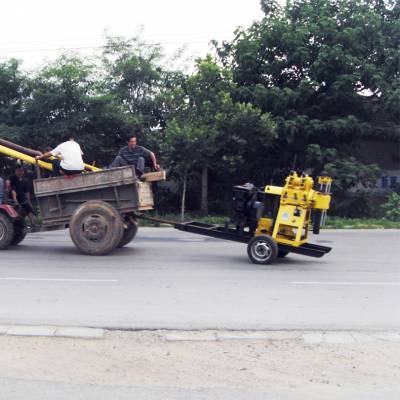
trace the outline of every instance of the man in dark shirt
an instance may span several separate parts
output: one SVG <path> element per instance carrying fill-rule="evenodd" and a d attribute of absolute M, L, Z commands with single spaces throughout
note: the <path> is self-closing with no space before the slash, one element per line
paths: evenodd
<path fill-rule="evenodd" d="M 24 177 L 24 169 L 20 166 L 15 169 L 15 174 L 8 178 L 10 188 L 11 192 L 11 198 L 15 204 L 16 207 L 21 207 L 22 210 L 29 218 L 32 226 L 36 226 L 35 217 L 33 213 L 33 207 L 31 202 L 31 198 L 29 190 L 29 186 Z"/>
<path fill-rule="evenodd" d="M 149 150 L 141 146 L 137 146 L 137 140 L 136 136 L 132 136 L 128 138 L 127 146 L 122 148 L 119 152 L 117 156 L 111 164 L 109 168 L 115 168 L 130 165 L 134 165 L 137 176 L 139 177 L 143 174 L 145 166 L 145 159 L 151 159 L 152 167 L 156 170 L 160 170 L 160 167 L 157 162 L 155 154 Z"/>

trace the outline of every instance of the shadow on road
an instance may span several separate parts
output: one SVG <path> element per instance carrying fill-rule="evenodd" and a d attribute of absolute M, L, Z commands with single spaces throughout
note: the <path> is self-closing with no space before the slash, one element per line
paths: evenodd
<path fill-rule="evenodd" d="M 4 251 L 4 254 L 27 254 L 31 255 L 31 258 L 35 258 L 35 254 L 39 254 L 42 256 L 50 255 L 48 256 L 68 256 L 80 258 L 84 256 L 91 260 L 96 259 L 103 259 L 107 257 L 119 257 L 134 256 L 140 253 L 144 253 L 143 249 L 132 247 L 126 247 L 114 250 L 113 252 L 107 255 L 99 256 L 94 256 L 86 255 L 82 253 L 76 248 L 72 244 L 61 246 L 63 245 L 40 246 L 26 245 L 22 244 L 18 246 L 12 247 Z"/>

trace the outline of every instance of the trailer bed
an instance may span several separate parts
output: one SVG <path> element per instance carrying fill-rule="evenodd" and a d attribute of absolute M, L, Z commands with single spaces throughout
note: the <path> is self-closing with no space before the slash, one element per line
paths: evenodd
<path fill-rule="evenodd" d="M 113 206 L 120 213 L 128 213 L 136 211 L 153 210 L 154 204 L 151 183 L 145 182 L 141 182 L 136 176 L 134 167 L 128 166 L 108 170 L 104 170 L 76 175 L 72 177 L 61 176 L 52 178 L 38 179 L 34 181 L 34 189 L 40 210 L 43 225 L 51 224 L 51 225 L 67 223 L 76 209 L 82 204 L 88 201 L 99 200 L 106 202 Z"/>

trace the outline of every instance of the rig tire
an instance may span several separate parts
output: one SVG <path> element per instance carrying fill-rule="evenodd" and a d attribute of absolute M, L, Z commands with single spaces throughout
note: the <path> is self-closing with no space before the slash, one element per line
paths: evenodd
<path fill-rule="evenodd" d="M 277 256 L 278 252 L 278 245 L 274 239 L 267 235 L 257 235 L 252 238 L 248 244 L 247 249 L 248 256 L 251 261 L 256 264 L 270 264 L 274 262 Z"/>

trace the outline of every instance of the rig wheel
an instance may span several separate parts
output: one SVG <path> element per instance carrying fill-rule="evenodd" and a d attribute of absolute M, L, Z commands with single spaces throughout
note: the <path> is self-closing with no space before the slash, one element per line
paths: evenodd
<path fill-rule="evenodd" d="M 116 248 L 121 241 L 124 229 L 122 220 L 118 212 L 109 204 L 103 201 L 87 201 L 78 207 L 71 218 L 69 225 L 70 235 L 72 240 L 77 248 L 82 252 L 89 255 L 104 255 L 109 253 Z"/>
<path fill-rule="evenodd" d="M 278 252 L 278 246 L 275 240 L 269 236 L 265 235 L 259 235 L 253 237 L 248 244 L 247 249 L 248 256 L 251 261 L 256 264 L 268 264 L 272 263 L 276 259 Z"/>
<path fill-rule="evenodd" d="M 10 246 L 14 237 L 14 225 L 12 220 L 7 215 L 0 213 L 0 250 L 6 249 L 6 248 Z"/>
<path fill-rule="evenodd" d="M 289 253 L 289 252 L 281 250 L 278 250 L 277 258 L 278 256 L 278 258 L 282 258 L 286 257 Z"/>

